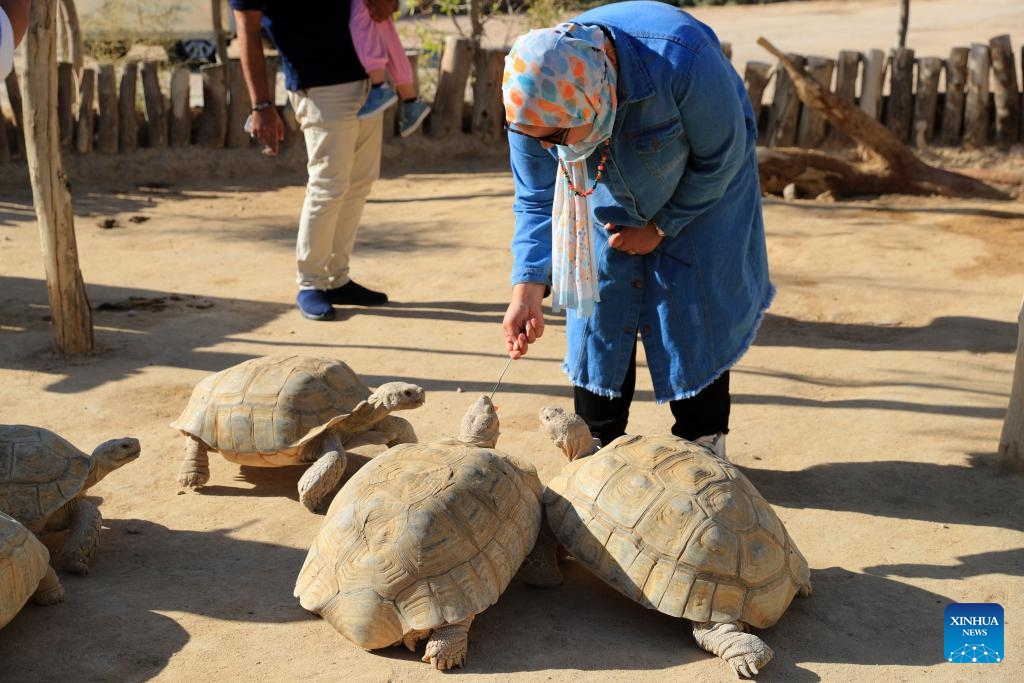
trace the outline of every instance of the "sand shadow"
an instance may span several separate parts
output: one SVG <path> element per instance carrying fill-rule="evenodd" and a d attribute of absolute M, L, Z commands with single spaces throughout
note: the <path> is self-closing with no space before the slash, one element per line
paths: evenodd
<path fill-rule="evenodd" d="M 987 574 L 1002 574 L 1012 576 L 1024 576 L 1024 548 L 1012 549 L 979 553 L 957 557 L 958 565 L 908 564 L 877 565 L 864 569 L 866 573 L 878 576 L 890 576 L 952 580 Z"/>
<path fill-rule="evenodd" d="M 1019 478 L 1000 474 L 993 466 L 966 466 L 900 461 L 857 462 L 819 464 L 800 471 L 781 471 L 744 467 L 740 468 L 767 500 L 777 505 L 792 508 L 813 508 L 836 511 L 847 511 L 877 516 L 957 524 L 1024 530 L 1024 501 L 1019 494 Z"/>

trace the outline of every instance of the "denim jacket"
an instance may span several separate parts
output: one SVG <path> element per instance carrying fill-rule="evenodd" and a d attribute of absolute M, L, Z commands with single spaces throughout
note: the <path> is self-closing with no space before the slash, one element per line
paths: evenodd
<path fill-rule="evenodd" d="M 638 334 L 643 343 L 658 403 L 690 397 L 714 381 L 747 351 L 775 291 L 769 279 L 756 152 L 756 127 L 743 82 L 721 52 L 719 41 L 710 29 L 686 13 L 665 3 L 644 1 L 609 4 L 579 15 L 576 22 L 601 26 L 613 42 L 618 58 L 617 110 L 605 172 L 590 199 L 594 219 L 593 238 L 600 302 L 589 319 L 567 310 L 567 352 L 562 366 L 573 384 L 603 396 L 618 397 Z M 515 188 L 512 284 L 551 282 L 551 215 L 557 164 L 556 152 L 523 135 L 508 136 Z M 652 219 L 667 235 L 655 250 L 644 256 L 631 256 L 609 247 L 605 223 L 641 228 Z M 589 176 L 595 178 L 598 153 L 587 159 Z"/>

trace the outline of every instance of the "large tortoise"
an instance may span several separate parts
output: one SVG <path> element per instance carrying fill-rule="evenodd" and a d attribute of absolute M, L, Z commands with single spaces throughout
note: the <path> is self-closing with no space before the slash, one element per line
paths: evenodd
<path fill-rule="evenodd" d="M 15 519 L 0 511 L 0 628 L 8 624 L 29 599 L 37 604 L 48 605 L 63 601 L 66 594 L 49 562 L 49 552 L 37 538 Z"/>
<path fill-rule="evenodd" d="M 772 508 L 739 470 L 707 448 L 674 436 L 621 436 L 600 450 L 581 417 L 550 406 L 539 413 L 543 431 L 561 448 L 570 461 L 544 492 L 545 517 L 556 539 L 576 560 L 626 596 L 651 609 L 692 621 L 694 637 L 702 648 L 726 660 L 739 675 L 751 676 L 772 660 L 772 649 L 745 627 L 768 628 L 777 622 L 796 594 L 810 595 L 809 566 Z"/>
<path fill-rule="evenodd" d="M 182 414 L 171 426 L 186 435 L 185 454 L 178 473 L 179 483 L 197 489 L 209 481 L 208 450 L 217 451 L 228 460 L 245 466 L 276 467 L 313 463 L 298 482 L 299 500 L 310 510 L 319 510 L 343 476 L 346 464 L 346 449 L 361 439 L 394 445 L 417 440 L 410 422 L 389 413 L 422 406 L 426 394 L 420 386 L 402 382 L 384 383 L 373 393 L 347 364 L 336 359 L 295 355 L 275 355 L 248 360 L 204 378 L 195 388 Z"/>
<path fill-rule="evenodd" d="M 12 516 L 36 535 L 67 529 L 71 530 L 61 550 L 61 560 L 65 569 L 74 573 L 87 574 L 92 557 L 99 543 L 102 517 L 96 505 L 84 498 L 83 494 L 108 474 L 140 456 L 140 445 L 137 439 L 129 437 L 105 441 L 88 456 L 54 432 L 38 427 L 22 425 L 0 425 L 0 510 Z"/>
<path fill-rule="evenodd" d="M 533 467 L 493 448 L 498 436 L 498 418 L 489 398 L 481 395 L 464 417 L 460 437 L 431 443 L 398 445 L 373 459 L 349 480 L 333 501 L 297 579 L 294 593 L 305 609 L 319 614 L 350 640 L 367 650 L 403 643 L 412 651 L 420 639 L 429 638 L 422 660 L 442 670 L 462 665 L 466 659 L 469 627 L 475 615 L 495 603 L 534 544 L 541 524 L 541 484 Z"/>

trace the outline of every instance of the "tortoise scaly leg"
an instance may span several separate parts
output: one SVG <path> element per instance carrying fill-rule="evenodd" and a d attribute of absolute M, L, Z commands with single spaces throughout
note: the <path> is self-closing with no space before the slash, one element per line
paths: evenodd
<path fill-rule="evenodd" d="M 445 670 L 464 665 L 467 656 L 468 644 L 468 631 L 474 617 L 471 616 L 465 620 L 434 629 L 427 643 L 422 661 L 428 662 L 438 670 Z"/>
<path fill-rule="evenodd" d="M 48 567 L 46 574 L 40 582 L 36 590 L 30 598 L 35 604 L 42 605 L 51 605 L 65 601 L 65 591 L 52 567 Z"/>
<path fill-rule="evenodd" d="M 102 516 L 96 505 L 82 498 L 76 498 L 67 504 L 69 534 L 61 552 L 61 561 L 66 570 L 73 573 L 84 575 L 89 573 L 89 565 L 93 555 L 99 544 Z"/>
<path fill-rule="evenodd" d="M 739 677 L 745 676 L 752 677 L 773 659 L 773 652 L 767 644 L 755 635 L 745 632 L 744 625 L 740 622 L 693 622 L 693 633 L 698 645 L 710 653 L 722 658 L 730 664 Z"/>
<path fill-rule="evenodd" d="M 347 460 L 345 450 L 340 440 L 336 434 L 330 433 L 322 437 L 320 454 L 299 480 L 298 485 L 299 501 L 311 511 L 317 511 L 326 507 L 326 497 L 339 483 L 344 473 Z"/>
<path fill-rule="evenodd" d="M 208 482 L 210 475 L 209 467 L 208 450 L 205 444 L 191 436 L 186 436 L 185 453 L 178 472 L 178 480 L 181 485 L 196 488 L 203 486 Z"/>

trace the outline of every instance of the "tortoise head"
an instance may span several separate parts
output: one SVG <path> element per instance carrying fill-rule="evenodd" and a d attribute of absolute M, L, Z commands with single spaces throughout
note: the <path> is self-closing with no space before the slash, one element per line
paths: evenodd
<path fill-rule="evenodd" d="M 141 452 L 139 439 L 126 437 L 107 441 L 96 447 L 90 456 L 91 468 L 84 488 L 88 488 L 94 485 L 104 478 L 109 473 L 138 458 Z"/>
<path fill-rule="evenodd" d="M 593 438 L 591 431 L 582 418 L 557 406 L 549 406 L 541 409 L 539 416 L 542 432 L 554 441 L 555 445 L 561 449 L 570 461 L 593 454 L 600 448 L 599 442 Z"/>
<path fill-rule="evenodd" d="M 494 448 L 500 433 L 499 428 L 499 421 L 495 407 L 488 396 L 482 395 L 474 403 L 463 417 L 461 429 L 458 439 L 463 442 L 484 448 Z"/>
<path fill-rule="evenodd" d="M 377 407 L 390 411 L 412 409 L 422 406 L 425 400 L 425 390 L 418 385 L 402 382 L 389 382 L 379 386 L 373 393 L 368 400 Z"/>

